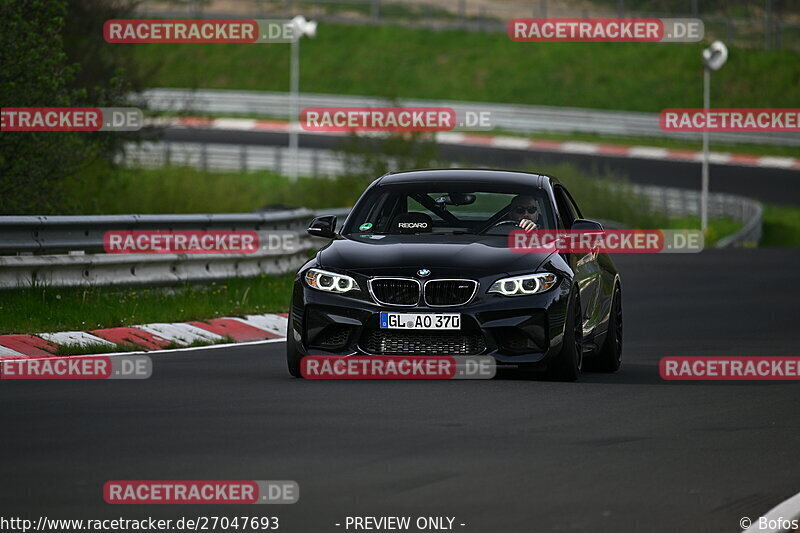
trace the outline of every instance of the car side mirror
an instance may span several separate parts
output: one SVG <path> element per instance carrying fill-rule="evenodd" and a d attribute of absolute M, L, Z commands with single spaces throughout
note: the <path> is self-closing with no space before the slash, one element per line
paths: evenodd
<path fill-rule="evenodd" d="M 582 219 L 576 219 L 573 223 L 570 229 L 578 231 L 603 231 L 604 229 L 601 223 L 592 220 Z"/>
<path fill-rule="evenodd" d="M 317 237 L 332 239 L 336 237 L 336 231 L 337 217 L 334 215 L 318 216 L 312 220 L 307 230 L 310 235 Z"/>

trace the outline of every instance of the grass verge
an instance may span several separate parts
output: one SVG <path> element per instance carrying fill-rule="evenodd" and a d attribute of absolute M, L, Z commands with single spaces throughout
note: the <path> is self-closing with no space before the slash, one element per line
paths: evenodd
<path fill-rule="evenodd" d="M 763 232 L 762 239 L 760 243 L 760 247 L 800 247 L 800 208 L 785 206 L 764 205 L 764 211 Z"/>
<path fill-rule="evenodd" d="M 667 108 L 698 107 L 702 106 L 702 67 L 699 57 L 706 44 L 612 43 L 514 43 L 503 33 L 485 33 L 454 30 L 438 31 L 390 26 L 321 24 L 317 37 L 302 42 L 301 90 L 319 93 L 529 104 L 657 112 Z M 147 82 L 150 87 L 170 87 L 289 91 L 289 47 L 284 44 L 196 44 L 188 47 L 165 44 L 138 44 L 131 52 L 144 71 L 157 71 Z M 715 74 L 711 97 L 714 107 L 800 107 L 800 94 L 796 89 L 800 68 L 796 52 L 732 49 L 726 67 Z"/>
<path fill-rule="evenodd" d="M 155 170 L 148 169 L 110 168 L 105 166 L 94 168 L 67 183 L 63 200 L 66 207 L 50 214 L 104 214 L 222 213 L 251 212 L 267 205 L 305 206 L 311 208 L 352 206 L 363 190 L 362 180 L 347 177 L 334 180 L 323 178 L 304 178 L 292 183 L 287 178 L 268 171 L 236 172 L 204 172 L 186 167 L 166 167 Z"/>
<path fill-rule="evenodd" d="M 286 312 L 291 298 L 292 274 L 246 279 L 234 279 L 203 285 L 183 285 L 167 287 L 99 287 L 76 288 L 36 287 L 2 292 L 0 303 L 0 334 L 17 333 L 34 333 L 77 330 L 86 331 L 102 328 L 157 322 L 204 320 L 221 316 L 234 316 L 255 313 Z"/>

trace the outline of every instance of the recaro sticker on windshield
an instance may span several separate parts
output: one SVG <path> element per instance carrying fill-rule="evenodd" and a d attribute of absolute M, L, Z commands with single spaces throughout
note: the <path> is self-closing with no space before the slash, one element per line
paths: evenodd
<path fill-rule="evenodd" d="M 359 230 L 362 231 L 367 231 L 372 228 L 373 224 L 371 223 L 365 223 L 360 226 L 359 225 Z"/>

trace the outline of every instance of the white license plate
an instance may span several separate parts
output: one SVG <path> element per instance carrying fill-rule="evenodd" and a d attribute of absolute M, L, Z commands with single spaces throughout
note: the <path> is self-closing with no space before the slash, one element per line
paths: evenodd
<path fill-rule="evenodd" d="M 415 329 L 438 330 L 460 330 L 461 320 L 460 314 L 456 313 L 402 313 L 380 312 L 380 329 Z"/>

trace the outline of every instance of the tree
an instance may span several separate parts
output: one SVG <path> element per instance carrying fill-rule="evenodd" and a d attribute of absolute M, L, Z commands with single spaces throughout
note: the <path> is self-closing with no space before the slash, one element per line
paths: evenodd
<path fill-rule="evenodd" d="M 1 107 L 63 107 L 77 105 L 77 92 L 66 85 L 74 75 L 75 67 L 70 65 L 64 52 L 61 33 L 66 15 L 65 2 L 57 0 L 32 0 L 26 1 L 0 0 L 0 17 L 3 27 L 0 33 L 0 102 Z M 0 214 L 15 214 L 30 213 L 43 206 L 50 207 L 58 197 L 58 184 L 63 177 L 75 171 L 87 151 L 87 143 L 80 137 L 86 134 L 67 132 L 1 132 L 0 137 Z"/>
<path fill-rule="evenodd" d="M 106 44 L 102 37 L 102 23 L 109 18 L 126 18 L 135 3 L 128 0 L 20 0 L 0 0 L 1 33 L 0 38 L 0 104 L 4 107 L 102 107 L 124 106 L 129 91 L 142 85 L 130 81 L 135 68 L 129 55 L 129 48 Z M 110 162 L 122 146 L 122 136 L 111 132 L 1 132 L 0 137 L 0 214 L 42 214 L 68 211 L 76 206 L 68 205 L 62 190 L 67 180 L 76 179 L 84 169 L 100 160 Z"/>

